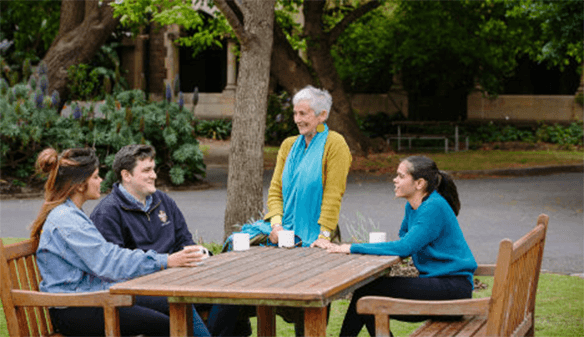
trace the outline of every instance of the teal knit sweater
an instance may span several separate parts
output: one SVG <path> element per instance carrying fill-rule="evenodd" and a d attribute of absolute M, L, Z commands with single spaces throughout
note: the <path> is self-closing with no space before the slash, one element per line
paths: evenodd
<path fill-rule="evenodd" d="M 473 284 L 473 274 L 478 266 L 460 228 L 456 216 L 448 203 L 438 192 L 434 191 L 415 211 L 407 202 L 405 214 L 399 233 L 400 240 L 371 244 L 351 244 L 351 253 L 379 255 L 396 255 L 402 257 L 412 256 L 414 264 L 420 273 L 420 277 L 433 277 L 463 275 L 468 277 L 470 283 Z"/>

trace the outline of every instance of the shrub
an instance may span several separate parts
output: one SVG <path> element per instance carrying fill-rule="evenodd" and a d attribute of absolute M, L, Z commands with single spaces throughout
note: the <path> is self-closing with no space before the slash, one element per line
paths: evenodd
<path fill-rule="evenodd" d="M 582 126 L 582 122 L 575 122 L 566 127 L 557 124 L 553 125 L 548 125 L 542 124 L 538 129 L 535 136 L 538 141 L 548 142 L 557 144 L 562 145 L 583 145 L 584 132 Z"/>
<path fill-rule="evenodd" d="M 55 133 L 53 129 L 58 123 L 59 115 L 55 108 L 46 103 L 42 93 L 34 91 L 25 84 L 20 83 L 13 87 L 0 91 L 0 152 L 1 156 L 0 167 L 0 172 L 10 172 L 14 176 L 29 181 L 33 174 L 36 155 L 44 146 L 58 146 L 60 139 L 51 136 Z"/>
<path fill-rule="evenodd" d="M 384 112 L 376 112 L 378 113 L 362 116 L 355 114 L 358 125 L 360 129 L 367 137 L 371 138 L 384 137 L 389 134 L 397 134 L 397 126 L 393 126 L 391 123 L 394 121 L 405 120 L 405 117 L 400 113 L 395 113 L 390 115 Z"/>
<path fill-rule="evenodd" d="M 1 172 L 10 172 L 18 178 L 26 178 L 30 184 L 34 176 L 34 162 L 39 151 L 50 146 L 60 151 L 66 148 L 87 146 L 95 148 L 101 163 L 101 173 L 106 175 L 102 189 L 108 189 L 115 179 L 111 166 L 114 154 L 126 144 L 145 143 L 153 145 L 156 149 L 157 172 L 161 179 L 179 185 L 198 179 L 197 175 L 205 175 L 205 166 L 202 153 L 199 148 L 195 130 L 195 122 L 192 112 L 180 107 L 177 103 L 159 102 L 148 102 L 141 90 L 124 91 L 114 96 L 107 96 L 105 104 L 100 108 L 103 118 L 95 117 L 95 113 L 92 109 L 75 106 L 70 117 L 60 117 L 52 103 L 52 97 L 45 96 L 22 83 L 10 88 L 4 83 L 0 83 L 0 112 L 1 161 L 0 166 Z"/>
<path fill-rule="evenodd" d="M 232 124 L 230 120 L 221 119 L 219 120 L 202 120 L 197 122 L 196 126 L 196 130 L 197 134 L 204 138 L 208 138 L 218 140 L 224 140 L 229 138 L 231 133 L 232 128 Z"/>
<path fill-rule="evenodd" d="M 265 143 L 269 145 L 278 146 L 288 137 L 298 135 L 298 130 L 293 119 L 293 108 L 290 95 L 286 92 L 283 92 L 279 94 L 271 94 L 268 99 L 268 107 L 266 120 Z"/>

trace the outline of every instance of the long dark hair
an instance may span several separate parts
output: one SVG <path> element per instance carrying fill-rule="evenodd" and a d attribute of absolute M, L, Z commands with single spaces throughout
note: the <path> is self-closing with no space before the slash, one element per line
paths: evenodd
<path fill-rule="evenodd" d="M 60 156 L 54 148 L 47 148 L 40 153 L 37 159 L 36 164 L 37 171 L 41 173 L 48 174 L 48 178 L 45 184 L 45 199 L 37 217 L 33 223 L 31 229 L 31 238 L 38 239 L 42 230 L 42 227 L 50 211 L 62 203 L 76 191 L 78 187 L 83 186 L 99 166 L 99 161 L 93 149 L 86 148 L 70 149 L 63 151 Z"/>
<path fill-rule="evenodd" d="M 409 163 L 407 166 L 409 172 L 413 177 L 416 180 L 421 178 L 427 181 L 426 192 L 429 194 L 436 190 L 447 201 L 456 215 L 458 216 L 461 206 L 456 186 L 452 178 L 445 172 L 438 169 L 436 163 L 430 158 L 423 156 L 411 156 L 402 160 Z"/>

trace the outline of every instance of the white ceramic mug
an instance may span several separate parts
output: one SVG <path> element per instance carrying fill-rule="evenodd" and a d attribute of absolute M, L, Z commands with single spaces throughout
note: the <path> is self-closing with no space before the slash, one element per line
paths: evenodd
<path fill-rule="evenodd" d="M 250 247 L 250 241 L 249 234 L 247 233 L 233 233 L 233 250 L 236 251 L 244 251 L 249 249 Z"/>
<path fill-rule="evenodd" d="M 199 250 L 200 254 L 201 253 L 205 255 L 201 258 L 205 259 L 209 257 L 210 255 L 210 254 L 207 248 L 203 247 L 202 246 Z"/>
<path fill-rule="evenodd" d="M 370 232 L 369 235 L 369 243 L 373 243 L 386 242 L 386 233 L 384 232 Z"/>
<path fill-rule="evenodd" d="M 294 236 L 294 231 L 288 230 L 283 230 L 278 232 L 278 246 L 281 247 L 294 247 L 294 241 L 295 243 Z"/>

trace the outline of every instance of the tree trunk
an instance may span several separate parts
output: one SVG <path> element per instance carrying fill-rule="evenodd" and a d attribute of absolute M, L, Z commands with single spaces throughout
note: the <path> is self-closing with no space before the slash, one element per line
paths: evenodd
<path fill-rule="evenodd" d="M 263 1 L 246 1 L 239 4 L 243 18 L 243 36 L 238 36 L 241 44 L 241 56 L 239 66 L 238 83 L 236 91 L 235 109 L 232 122 L 227 190 L 227 200 L 224 225 L 224 232 L 225 238 L 239 229 L 233 225 L 243 224 L 251 219 L 257 219 L 261 217 L 260 213 L 263 208 L 263 150 L 266 121 L 268 90 L 270 74 L 270 59 L 273 39 L 274 9 L 275 1 Z M 224 12 L 225 8 L 217 1 L 218 7 Z M 225 5 L 233 7 L 238 5 L 232 2 Z"/>
<path fill-rule="evenodd" d="M 69 1 L 63 0 L 61 10 L 60 31 L 43 59 L 48 69 L 49 92 L 58 91 L 62 102 L 68 100 L 69 93 L 67 87 L 67 69 L 72 65 L 89 62 L 114 30 L 120 20 L 113 18 L 113 10 L 109 4 L 112 0 L 104 0 L 100 6 L 100 0 L 83 0 Z"/>
<path fill-rule="evenodd" d="M 310 69 L 300 57 L 297 51 L 292 48 L 285 35 L 282 29 L 276 22 L 274 26 L 273 46 L 271 60 L 271 72 L 278 83 L 282 86 L 292 95 L 299 91 L 307 85 L 311 85 L 316 86 L 310 73 Z"/>

